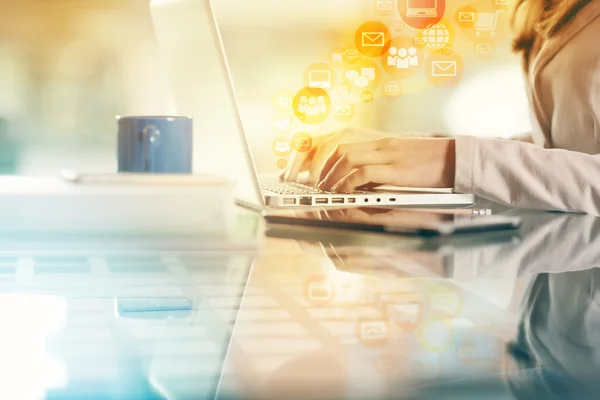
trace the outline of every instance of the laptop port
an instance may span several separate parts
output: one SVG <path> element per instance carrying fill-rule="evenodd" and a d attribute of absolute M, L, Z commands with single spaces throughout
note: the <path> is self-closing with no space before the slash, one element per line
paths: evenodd
<path fill-rule="evenodd" d="M 328 204 L 328 199 L 326 198 L 317 198 L 316 200 L 315 198 L 315 203 L 318 204 Z"/>
<path fill-rule="evenodd" d="M 312 205 L 312 197 L 301 197 L 300 200 L 300 205 L 304 205 L 308 206 Z"/>
<path fill-rule="evenodd" d="M 344 198 L 333 198 L 332 200 L 332 204 L 343 204 L 344 202 Z"/>
<path fill-rule="evenodd" d="M 376 201 L 378 202 L 381 202 L 381 199 L 379 198 L 378 197 Z"/>
<path fill-rule="evenodd" d="M 284 198 L 283 203 L 285 205 L 295 205 L 296 203 L 296 199 L 294 198 Z"/>
<path fill-rule="evenodd" d="M 356 198 L 348 198 L 347 201 L 349 203 L 356 203 Z"/>
<path fill-rule="evenodd" d="M 396 198 L 390 198 L 389 201 L 392 202 L 396 202 Z"/>

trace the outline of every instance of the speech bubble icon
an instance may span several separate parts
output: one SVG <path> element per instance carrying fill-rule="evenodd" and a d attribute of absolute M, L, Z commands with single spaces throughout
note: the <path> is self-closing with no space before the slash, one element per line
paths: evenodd
<path fill-rule="evenodd" d="M 361 74 L 362 76 L 366 76 L 369 80 L 375 80 L 376 76 L 376 73 L 375 68 L 370 67 L 368 68 L 362 68 L 361 70 Z"/>
<path fill-rule="evenodd" d="M 347 79 L 354 80 L 360 76 L 359 72 L 355 70 L 350 70 L 346 72 L 345 75 Z"/>
<path fill-rule="evenodd" d="M 370 81 L 368 77 L 364 76 L 359 76 L 361 77 L 356 78 L 354 82 L 354 84 L 355 86 L 363 88 L 369 85 Z"/>

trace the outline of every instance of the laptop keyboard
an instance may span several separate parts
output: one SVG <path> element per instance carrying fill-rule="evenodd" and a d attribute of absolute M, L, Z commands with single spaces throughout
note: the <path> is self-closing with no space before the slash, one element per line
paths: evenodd
<path fill-rule="evenodd" d="M 292 182 L 270 182 L 261 184 L 262 190 L 273 192 L 280 195 L 307 195 L 330 194 L 334 194 L 334 193 L 325 191 L 309 186 L 300 183 Z M 355 190 L 350 194 L 369 194 L 373 192 L 369 192 L 360 190 Z"/>
<path fill-rule="evenodd" d="M 328 194 L 331 192 L 326 192 L 310 186 L 305 185 L 300 183 L 290 182 L 272 182 L 265 184 L 261 184 L 261 189 L 268 191 L 273 192 L 280 195 L 307 195 Z"/>

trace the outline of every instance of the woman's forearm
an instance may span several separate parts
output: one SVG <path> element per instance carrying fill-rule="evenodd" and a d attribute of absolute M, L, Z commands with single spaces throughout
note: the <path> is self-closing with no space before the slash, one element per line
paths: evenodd
<path fill-rule="evenodd" d="M 600 182 L 597 177 L 600 176 L 600 156 L 559 149 L 545 149 L 530 144 L 508 140 L 490 139 L 461 136 L 456 138 L 456 166 L 454 187 L 457 192 L 470 193 L 501 203 L 517 207 L 570 212 L 582 212 L 600 216 Z"/>
<path fill-rule="evenodd" d="M 523 133 L 525 134 L 520 134 L 513 137 L 512 140 L 529 143 L 533 143 L 533 139 L 531 133 Z"/>

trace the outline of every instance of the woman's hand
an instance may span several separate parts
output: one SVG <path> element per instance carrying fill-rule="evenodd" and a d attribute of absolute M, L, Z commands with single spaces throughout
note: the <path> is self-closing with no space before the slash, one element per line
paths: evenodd
<path fill-rule="evenodd" d="M 318 187 L 323 190 L 344 193 L 349 193 L 358 188 L 365 187 L 373 187 L 381 185 L 390 185 L 404 187 L 418 187 L 445 188 L 454 186 L 455 162 L 455 146 L 454 139 L 444 138 L 393 138 L 389 137 L 370 141 L 344 144 L 338 145 L 328 156 L 322 166 L 318 175 L 319 182 Z"/>
<path fill-rule="evenodd" d="M 335 150 L 338 145 L 356 142 L 361 142 L 381 138 L 387 135 L 381 132 L 352 129 L 345 129 L 345 130 L 327 135 L 314 137 L 312 147 L 310 151 L 302 153 L 296 153 L 288 169 L 281 174 L 281 178 L 286 181 L 297 181 L 300 174 L 307 172 L 309 173 L 309 180 L 308 184 L 315 185 L 318 183 L 319 174 L 324 163 L 328 156 Z"/>
<path fill-rule="evenodd" d="M 325 162 L 330 155 L 339 145 L 376 140 L 390 135 L 379 131 L 372 131 L 360 129 L 345 129 L 345 130 L 326 135 L 313 138 L 313 144 L 310 151 L 303 153 L 296 153 L 290 167 L 281 174 L 281 179 L 288 181 L 298 181 L 299 174 L 308 172 L 309 176 L 307 184 L 314 185 L 320 182 L 319 175 Z M 411 133 L 403 135 L 406 137 L 446 137 L 445 135 L 435 134 L 420 134 Z"/>

